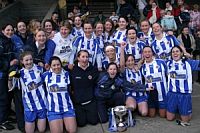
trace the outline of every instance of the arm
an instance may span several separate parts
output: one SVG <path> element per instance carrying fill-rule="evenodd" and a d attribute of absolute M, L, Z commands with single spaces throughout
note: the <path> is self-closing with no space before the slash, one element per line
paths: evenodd
<path fill-rule="evenodd" d="M 200 71 L 200 60 L 187 60 L 190 65 L 192 70 L 195 70 Z"/>
<path fill-rule="evenodd" d="M 54 41 L 49 39 L 46 43 L 47 51 L 45 53 L 45 58 L 44 56 L 45 64 L 49 64 L 49 61 L 52 56 L 53 56 L 56 45 Z"/>
<path fill-rule="evenodd" d="M 121 43 L 120 56 L 120 71 L 123 72 L 124 72 L 125 68 L 125 51 L 126 43 Z"/>

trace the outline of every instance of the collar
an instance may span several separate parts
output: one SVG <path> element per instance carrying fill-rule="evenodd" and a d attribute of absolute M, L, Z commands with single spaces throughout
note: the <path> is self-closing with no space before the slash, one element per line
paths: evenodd
<path fill-rule="evenodd" d="M 37 41 L 35 43 L 38 50 L 39 46 L 39 43 Z M 39 49 L 45 49 L 45 44 L 44 46 Z"/>

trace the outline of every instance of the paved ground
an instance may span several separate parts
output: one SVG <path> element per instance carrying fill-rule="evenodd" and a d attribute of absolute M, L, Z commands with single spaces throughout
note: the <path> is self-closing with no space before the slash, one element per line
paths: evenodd
<path fill-rule="evenodd" d="M 165 119 L 162 119 L 158 117 L 154 118 L 150 118 L 146 117 L 145 118 L 137 116 L 136 117 L 136 126 L 132 128 L 128 128 L 128 130 L 124 133 L 200 133 L 200 114 L 199 116 L 200 110 L 200 84 L 199 84 L 195 82 L 193 85 L 193 96 L 192 94 L 193 102 L 193 117 L 191 121 L 191 126 L 185 127 L 183 127 L 178 125 L 177 126 L 175 121 L 170 122 Z M 78 133 L 103 133 L 102 129 L 100 124 L 99 124 L 95 126 L 91 126 L 89 125 L 87 126 L 82 128 L 78 128 Z M 9 131 L 0 130 L 0 133 L 20 133 L 16 128 L 15 130 Z M 108 124 L 103 124 L 104 133 L 107 133 L 108 131 Z M 49 131 L 46 132 L 49 133 Z"/>

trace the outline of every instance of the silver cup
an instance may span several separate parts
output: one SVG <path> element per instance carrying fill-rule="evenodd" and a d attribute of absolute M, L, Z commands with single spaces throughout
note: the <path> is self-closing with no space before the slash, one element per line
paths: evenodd
<path fill-rule="evenodd" d="M 116 106 L 114 109 L 115 114 L 119 117 L 119 123 L 117 124 L 117 128 L 119 132 L 122 132 L 126 130 L 127 128 L 123 121 L 123 116 L 126 115 L 127 111 L 126 107 L 124 106 Z"/>

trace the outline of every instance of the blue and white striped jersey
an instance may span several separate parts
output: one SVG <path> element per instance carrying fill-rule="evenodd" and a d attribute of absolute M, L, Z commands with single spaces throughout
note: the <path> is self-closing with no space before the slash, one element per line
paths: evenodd
<path fill-rule="evenodd" d="M 166 74 L 167 70 L 166 63 L 162 60 L 158 59 L 154 59 L 151 63 L 147 63 L 145 62 L 142 67 L 142 69 L 141 67 L 142 73 L 143 77 L 144 75 L 146 88 L 154 87 L 154 89 L 157 89 L 158 93 L 158 99 L 159 101 L 163 101 L 165 99 L 167 92 L 167 87 Z"/>
<path fill-rule="evenodd" d="M 112 44 L 113 40 L 113 35 L 114 34 L 110 35 L 106 32 L 104 34 L 104 44 Z"/>
<path fill-rule="evenodd" d="M 45 89 L 43 85 L 42 76 L 43 70 L 40 66 L 34 65 L 33 66 L 30 70 L 23 68 L 20 71 L 20 80 L 22 92 L 22 96 L 24 108 L 25 111 L 35 111 L 43 109 L 47 108 L 46 107 L 47 99 L 46 101 Z"/>
<path fill-rule="evenodd" d="M 108 57 L 105 56 L 102 60 L 102 67 L 105 71 L 107 69 L 109 62 L 110 64 L 110 59 L 109 61 Z M 116 58 L 115 62 L 113 63 L 116 63 L 119 67 L 120 63 L 120 59 L 121 58 Z M 117 55 L 115 56 L 117 57 Z"/>
<path fill-rule="evenodd" d="M 140 71 L 137 71 L 131 70 L 127 68 L 126 68 L 124 72 L 127 82 L 128 81 L 132 83 L 137 83 L 135 82 L 142 84 L 142 75 Z M 146 95 L 146 93 L 144 92 L 139 92 L 129 91 L 125 93 L 127 94 L 126 95 L 132 94 L 130 95 L 137 97 Z"/>
<path fill-rule="evenodd" d="M 87 50 L 89 53 L 89 61 L 93 63 L 91 64 L 95 65 L 96 62 L 98 67 L 98 68 L 102 66 L 101 59 L 101 51 L 98 44 L 97 40 L 96 39 L 95 40 L 93 36 L 89 39 L 84 36 L 86 35 L 79 37 L 74 40 L 73 45 L 72 43 L 73 47 L 72 53 L 70 57 L 70 64 L 73 64 L 73 62 L 77 54 L 80 50 Z"/>
<path fill-rule="evenodd" d="M 152 42 L 154 41 L 155 37 L 154 33 L 152 32 L 152 28 L 150 28 L 148 32 L 148 35 L 144 35 L 145 40 L 144 40 L 146 44 L 146 45 L 151 46 Z"/>
<path fill-rule="evenodd" d="M 125 50 L 125 53 L 128 54 L 132 54 L 134 56 L 135 60 L 135 62 L 138 62 L 142 57 L 142 51 L 144 47 L 146 44 L 142 41 L 140 41 L 137 39 L 136 43 L 133 45 L 130 44 L 128 40 Z"/>
<path fill-rule="evenodd" d="M 177 46 L 175 45 L 180 45 L 180 43 L 176 38 L 175 36 L 169 35 L 168 36 L 164 35 L 163 34 L 163 38 L 161 40 L 157 40 L 156 37 L 151 46 L 153 50 L 156 55 L 156 57 L 161 59 L 168 60 L 169 60 L 170 56 L 170 54 L 172 47 Z"/>
<path fill-rule="evenodd" d="M 79 29 L 78 29 L 75 27 L 74 26 L 71 32 L 71 33 L 74 37 L 83 36 L 84 34 L 83 28 L 82 27 Z"/>
<path fill-rule="evenodd" d="M 192 70 L 200 70 L 200 64 L 199 60 L 181 60 L 177 61 L 177 62 L 173 60 L 169 60 L 167 63 L 168 73 L 168 87 L 170 92 L 185 93 L 192 93 Z"/>
<path fill-rule="evenodd" d="M 47 91 L 47 97 L 48 105 L 47 107 L 48 111 L 57 112 L 58 112 L 62 113 L 67 111 L 70 110 L 74 109 L 70 96 L 68 90 L 69 89 L 68 86 L 70 83 L 69 77 L 69 73 L 67 71 L 63 70 L 62 71 L 60 74 L 56 74 L 52 72 L 52 70 L 45 72 L 43 76 L 44 76 L 44 80 L 46 85 Z"/>

